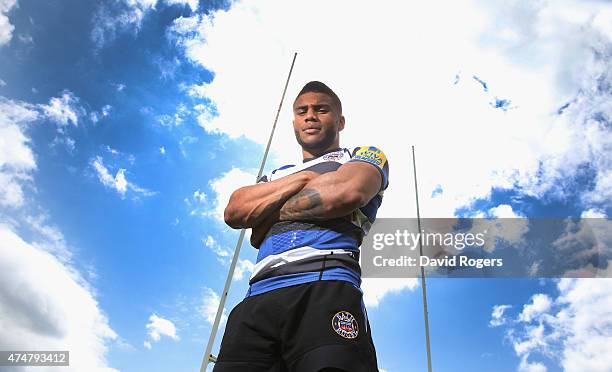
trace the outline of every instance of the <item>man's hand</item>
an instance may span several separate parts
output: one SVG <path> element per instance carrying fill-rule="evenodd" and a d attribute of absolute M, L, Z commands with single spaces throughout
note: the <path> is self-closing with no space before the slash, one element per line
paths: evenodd
<path fill-rule="evenodd" d="M 279 179 L 274 181 L 243 187 L 235 191 L 231 196 L 228 204 L 224 212 L 224 218 L 226 223 L 233 228 L 248 228 L 260 225 L 265 218 L 273 212 L 278 210 L 286 200 L 301 190 L 310 181 L 319 175 L 318 173 L 309 171 L 302 171 Z"/>
<path fill-rule="evenodd" d="M 270 228 L 279 220 L 279 216 L 280 210 L 276 210 L 266 217 L 261 224 L 252 228 L 252 231 L 250 240 L 252 247 L 259 248 Z"/>

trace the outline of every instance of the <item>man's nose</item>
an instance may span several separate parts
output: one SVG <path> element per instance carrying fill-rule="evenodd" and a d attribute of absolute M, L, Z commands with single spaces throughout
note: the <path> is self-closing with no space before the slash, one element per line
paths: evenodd
<path fill-rule="evenodd" d="M 311 108 L 307 110 L 305 121 L 318 121 L 318 117 L 315 110 L 312 108 Z"/>

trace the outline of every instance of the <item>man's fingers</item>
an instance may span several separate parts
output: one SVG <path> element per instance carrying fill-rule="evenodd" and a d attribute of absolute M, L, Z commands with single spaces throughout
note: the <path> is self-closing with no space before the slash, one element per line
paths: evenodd
<path fill-rule="evenodd" d="M 253 227 L 251 237 L 251 243 L 255 248 L 259 248 L 265 237 L 270 228 L 278 221 L 279 215 L 279 211 L 277 210 L 264 219 L 260 225 Z"/>

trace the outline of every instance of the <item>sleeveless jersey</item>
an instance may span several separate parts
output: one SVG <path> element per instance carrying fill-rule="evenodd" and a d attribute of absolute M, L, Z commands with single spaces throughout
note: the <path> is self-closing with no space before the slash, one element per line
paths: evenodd
<path fill-rule="evenodd" d="M 269 182 L 302 171 L 313 171 L 321 174 L 335 171 L 346 162 L 358 161 L 370 163 L 377 168 L 381 175 L 382 180 L 379 192 L 364 206 L 343 217 L 320 221 L 279 221 L 270 228 L 260 246 L 256 264 L 250 279 L 247 297 L 284 287 L 320 280 L 345 280 L 359 288 L 361 281 L 361 272 L 359 264 L 359 246 L 375 220 L 377 211 L 382 202 L 384 190 L 389 186 L 389 167 L 386 157 L 382 151 L 372 146 L 364 146 L 351 149 L 341 148 L 314 158 L 307 158 L 301 165 L 285 165 L 261 177 L 258 182 Z"/>

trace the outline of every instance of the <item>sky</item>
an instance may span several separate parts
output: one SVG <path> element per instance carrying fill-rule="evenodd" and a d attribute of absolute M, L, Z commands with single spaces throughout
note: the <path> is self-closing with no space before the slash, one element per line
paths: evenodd
<path fill-rule="evenodd" d="M 604 1 L 559 1 L 347 2 L 148 0 L 0 0 L 0 350 L 70 350 L 71 367 L 52 371 L 193 371 L 199 369 L 238 234 L 223 223 L 222 212 L 232 191 L 255 180 L 294 53 L 298 54 L 265 170 L 300 161 L 301 152 L 292 134 L 290 103 L 304 83 L 314 79 L 326 82 L 341 97 L 347 126 L 341 134 L 341 146 L 376 146 L 384 151 L 390 163 L 390 183 L 378 217 L 416 217 L 410 146 L 415 146 L 419 180 L 420 212 L 423 217 L 527 217 L 531 218 L 610 217 L 612 210 L 612 4 Z M 612 371 L 612 281 L 608 279 L 434 279 L 427 281 L 433 371 L 606 372 Z M 426 361 L 421 288 L 417 279 L 365 279 L 362 285 L 381 372 L 425 371 Z M 257 251 L 244 243 L 223 317 L 244 297 Z"/>

